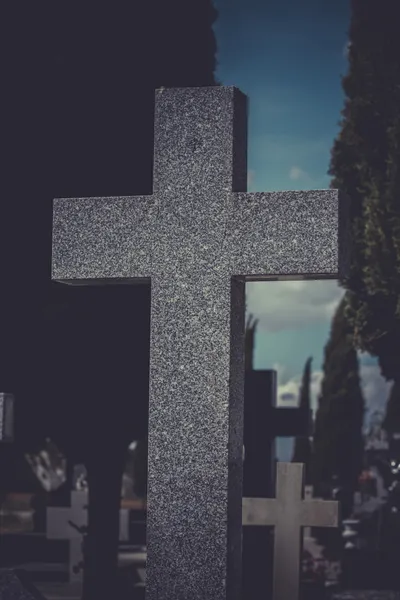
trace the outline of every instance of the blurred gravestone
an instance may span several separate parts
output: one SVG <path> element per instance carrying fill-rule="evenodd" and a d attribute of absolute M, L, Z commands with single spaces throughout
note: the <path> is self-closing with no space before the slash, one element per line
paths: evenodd
<path fill-rule="evenodd" d="M 274 483 L 276 458 L 275 451 L 275 437 L 294 437 L 309 434 L 311 414 L 302 407 L 277 407 L 277 370 L 248 370 L 245 374 L 244 431 L 245 456 L 243 482 L 243 496 L 247 498 L 264 498 L 273 497 L 275 489 Z M 267 592 L 272 583 L 273 534 L 270 528 L 254 525 L 245 527 L 243 531 L 243 583 L 244 597 L 248 600 L 257 599 L 261 589 Z"/>
<path fill-rule="evenodd" d="M 79 491 L 73 490 L 71 493 L 71 507 L 47 507 L 47 523 L 46 534 L 48 539 L 63 540 L 68 540 L 69 544 L 69 582 L 78 582 L 82 580 L 83 553 L 82 548 L 83 536 L 83 532 L 87 526 L 88 514 L 87 510 L 88 500 L 88 493 L 85 491 Z M 129 510 L 125 509 L 120 509 L 120 524 L 119 541 L 129 541 Z"/>

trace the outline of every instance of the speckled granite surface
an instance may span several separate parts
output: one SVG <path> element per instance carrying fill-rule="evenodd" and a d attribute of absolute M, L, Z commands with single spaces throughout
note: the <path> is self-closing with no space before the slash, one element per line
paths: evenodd
<path fill-rule="evenodd" d="M 44 596 L 30 583 L 28 577 L 23 573 L 11 570 L 0 569 L 0 600 L 46 600 Z"/>
<path fill-rule="evenodd" d="M 152 196 L 108 198 L 58 199 L 54 200 L 52 278 L 56 280 L 75 284 L 132 282 L 151 279 L 151 331 L 149 436 L 147 600 L 239 600 L 241 585 L 242 472 L 245 280 L 266 280 L 283 274 L 292 278 L 334 278 L 345 273 L 348 262 L 347 200 L 336 190 L 246 193 L 247 169 L 247 99 L 236 87 L 218 87 L 157 90 L 156 96 L 154 170 L 154 188 Z"/>

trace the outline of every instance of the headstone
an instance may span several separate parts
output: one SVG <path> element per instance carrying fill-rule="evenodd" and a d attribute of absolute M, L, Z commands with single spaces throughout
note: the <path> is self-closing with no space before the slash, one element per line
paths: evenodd
<path fill-rule="evenodd" d="M 68 540 L 70 545 L 69 556 L 69 578 L 70 582 L 79 582 L 82 578 L 82 571 L 80 567 L 83 561 L 82 544 L 83 537 L 79 530 L 81 528 L 87 526 L 87 514 L 88 494 L 84 491 L 77 491 L 73 490 L 71 493 L 71 507 L 48 507 L 47 512 L 47 521 L 46 534 L 48 539 Z M 129 510 L 125 509 L 120 509 L 120 530 L 119 537 L 120 541 L 129 541 Z"/>
<path fill-rule="evenodd" d="M 244 442 L 246 450 L 246 456 L 244 464 L 243 496 L 249 498 L 263 498 L 275 496 L 275 479 L 276 462 L 275 439 L 279 437 L 294 437 L 310 434 L 311 413 L 302 407 L 277 407 L 277 370 L 249 370 L 245 374 L 244 417 Z M 243 560 L 243 594 L 246 600 L 258 599 L 260 590 L 270 591 L 272 574 L 273 539 L 269 530 L 264 527 L 251 526 L 244 529 L 242 544 Z"/>
<path fill-rule="evenodd" d="M 312 420 L 311 412 L 303 407 L 277 407 L 277 374 L 275 370 L 248 370 L 245 374 L 244 434 L 244 442 L 246 450 L 246 458 L 244 466 L 243 495 L 247 497 L 268 497 L 272 495 L 274 486 L 275 463 L 274 440 L 279 437 L 295 437 L 309 434 Z"/>
<path fill-rule="evenodd" d="M 328 527 L 337 527 L 339 503 L 335 501 L 328 501 L 316 499 L 303 500 L 303 473 L 304 465 L 300 463 L 277 463 L 276 499 L 244 498 L 243 503 L 243 525 L 257 525 L 274 526 L 274 537 L 273 600 L 297 600 L 299 596 L 300 562 L 302 546 L 302 539 L 301 530 L 303 526 Z"/>
<path fill-rule="evenodd" d="M 35 587 L 24 572 L 16 570 L 0 569 L 0 600 L 46 600 L 45 598 Z"/>
<path fill-rule="evenodd" d="M 0 442 L 12 442 L 14 434 L 14 398 L 13 394 L 7 393 L 0 393 Z"/>
<path fill-rule="evenodd" d="M 247 99 L 237 88 L 220 86 L 203 88 L 163 89 L 156 91 L 153 196 L 65 199 L 54 200 L 52 280 L 71 284 L 151 282 L 151 330 L 147 542 L 148 551 L 146 592 L 148 600 L 180 598 L 237 599 L 241 593 L 241 540 L 245 280 L 260 281 L 280 278 L 336 278 L 345 274 L 348 264 L 347 199 L 335 190 L 246 193 L 247 169 Z"/>

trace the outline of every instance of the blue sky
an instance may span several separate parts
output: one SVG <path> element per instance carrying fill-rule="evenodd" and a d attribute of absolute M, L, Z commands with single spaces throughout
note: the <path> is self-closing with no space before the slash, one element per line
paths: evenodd
<path fill-rule="evenodd" d="M 329 188 L 330 180 L 328 173 L 331 147 L 338 132 L 344 98 L 340 79 L 347 71 L 346 47 L 350 15 L 350 0 L 213 0 L 220 16 L 214 27 L 218 48 L 218 67 L 216 75 L 223 85 L 235 85 L 249 96 L 249 191 L 291 190 Z M 276 368 L 278 372 L 278 404 L 296 403 L 303 367 L 308 356 L 313 356 L 312 398 L 315 405 L 322 377 L 323 349 L 329 335 L 331 319 L 343 292 L 334 281 L 300 282 L 282 282 L 247 283 L 247 308 L 259 321 L 255 353 L 255 369 Z M 384 405 L 390 387 L 381 377 L 375 360 L 368 356 L 360 356 L 361 377 L 368 413 Z M 283 454 L 280 459 L 291 458 Z"/>
<path fill-rule="evenodd" d="M 349 19 L 349 0 L 214 0 L 220 16 L 215 26 L 218 46 L 218 66 L 217 75 L 224 85 L 235 85 L 249 96 L 249 163 L 251 191 L 324 188 L 329 186 L 328 170 L 330 147 L 337 132 L 343 100 L 340 79 L 347 69 L 345 52 Z"/>

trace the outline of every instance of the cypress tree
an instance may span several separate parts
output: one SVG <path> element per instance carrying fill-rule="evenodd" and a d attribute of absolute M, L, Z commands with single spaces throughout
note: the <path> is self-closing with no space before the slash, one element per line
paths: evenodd
<path fill-rule="evenodd" d="M 400 244 L 400 38 L 398 34 L 399 4 L 397 0 L 384 0 L 378 3 L 374 0 L 351 0 L 352 11 L 349 38 L 349 71 L 342 81 L 346 98 L 340 132 L 333 146 L 330 173 L 333 177 L 332 185 L 346 192 L 351 199 L 351 223 L 353 238 L 353 254 L 350 276 L 343 283 L 348 291 L 346 311 L 356 347 L 378 357 L 383 376 L 389 379 L 399 379 L 400 373 Z"/>
<path fill-rule="evenodd" d="M 389 434 L 400 433 L 400 381 L 395 381 L 392 386 L 389 396 L 387 404 L 385 417 L 382 425 L 385 430 Z"/>
<path fill-rule="evenodd" d="M 312 470 L 313 483 L 319 491 L 329 488 L 336 477 L 343 494 L 343 511 L 346 516 L 352 511 L 353 495 L 362 466 L 364 443 L 362 430 L 363 426 L 364 402 L 360 386 L 358 356 L 352 344 L 350 328 L 345 316 L 345 298 L 339 305 L 332 322 L 330 337 L 326 345 L 323 368 L 324 373 L 315 425 Z"/>
<path fill-rule="evenodd" d="M 305 475 L 306 483 L 309 483 L 310 479 L 311 440 L 307 431 L 307 435 L 304 435 L 296 437 L 293 451 L 292 462 L 305 463 Z M 299 407 L 310 414 L 311 406 L 310 394 L 311 374 L 311 370 L 312 356 L 306 361 L 303 373 L 302 382 L 300 390 Z"/>
<path fill-rule="evenodd" d="M 245 331 L 245 370 L 253 370 L 254 366 L 255 335 L 258 324 L 258 319 L 254 319 L 253 315 L 250 314 L 247 319 Z"/>

